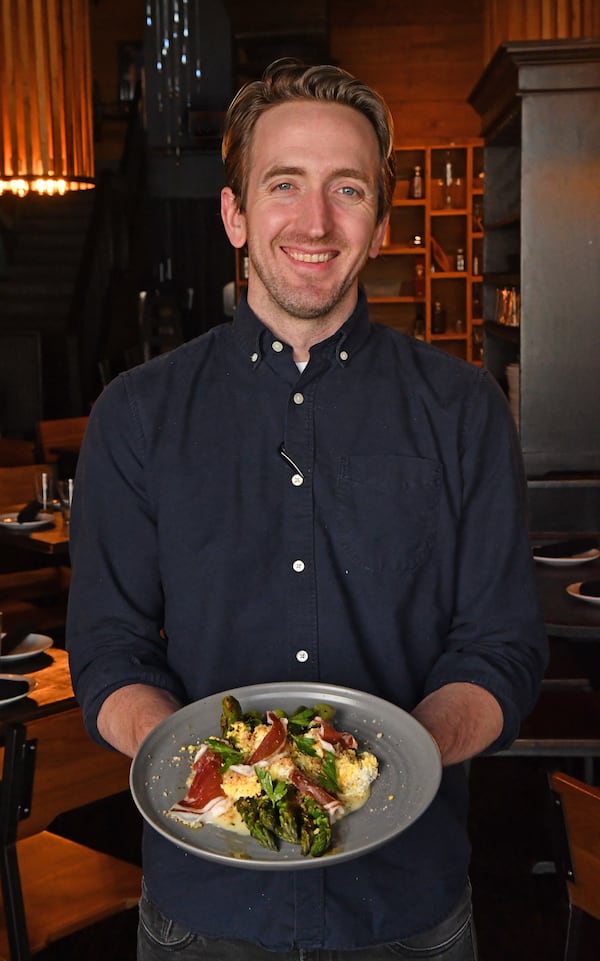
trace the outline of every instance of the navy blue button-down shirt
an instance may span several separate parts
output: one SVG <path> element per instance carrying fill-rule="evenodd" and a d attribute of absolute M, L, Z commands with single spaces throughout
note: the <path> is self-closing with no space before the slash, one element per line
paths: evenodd
<path fill-rule="evenodd" d="M 73 572 L 67 637 L 74 682 L 91 735 L 99 739 L 95 719 L 105 696 L 125 684 L 146 683 L 166 688 L 186 702 L 232 687 L 265 682 L 318 680 L 369 691 L 410 711 L 429 692 L 455 680 L 480 684 L 498 699 L 506 719 L 499 745 L 508 743 L 535 700 L 546 657 L 546 641 L 535 594 L 518 443 L 505 400 L 486 373 L 386 327 L 370 324 L 362 294 L 351 318 L 336 334 L 311 349 L 308 367 L 300 375 L 289 346 L 277 340 L 242 302 L 232 322 L 115 379 L 95 404 L 78 466 L 71 532 Z M 439 923 L 462 893 L 468 872 L 467 792 L 462 765 L 446 768 L 438 795 L 425 814 L 396 840 L 369 855 L 340 865 L 297 872 L 253 872 L 230 868 L 187 854 L 147 827 L 144 842 L 144 872 L 150 895 L 168 916 L 204 936 L 247 939 L 271 948 L 354 948 L 397 940 Z"/>

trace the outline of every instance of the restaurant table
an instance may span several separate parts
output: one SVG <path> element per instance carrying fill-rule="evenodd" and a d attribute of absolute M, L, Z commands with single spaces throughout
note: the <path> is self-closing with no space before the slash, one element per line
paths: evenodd
<path fill-rule="evenodd" d="M 536 576 L 544 621 L 552 652 L 560 645 L 569 650 L 578 668 L 579 679 L 589 684 L 596 691 L 600 690 L 600 605 L 571 596 L 566 589 L 571 585 L 586 581 L 600 580 L 600 557 L 594 560 L 566 566 L 553 565 L 535 561 Z M 587 540 L 600 540 L 600 532 L 584 533 L 542 534 L 532 535 L 532 544 L 542 544 L 582 537 Z"/>
<path fill-rule="evenodd" d="M 589 783 L 595 783 L 597 764 L 600 758 L 600 606 L 571 596 L 566 592 L 569 585 L 589 580 L 600 579 L 600 559 L 566 566 L 557 566 L 535 561 L 536 577 L 543 616 L 550 647 L 550 660 L 536 704 L 531 712 L 522 722 L 518 736 L 510 746 L 498 752 L 498 756 L 520 756 L 538 759 L 547 758 L 552 766 L 576 765 L 579 777 Z M 531 545 L 547 544 L 576 537 L 597 538 L 596 534 L 538 534 L 531 535 Z"/>
<path fill-rule="evenodd" d="M 600 603 L 596 604 L 570 596 L 567 592 L 567 587 L 574 583 L 590 580 L 600 580 L 600 558 L 592 562 L 568 567 L 556 567 L 536 562 L 536 573 L 545 626 L 548 634 L 557 637 L 562 637 L 585 642 L 600 642 Z"/>
<path fill-rule="evenodd" d="M 64 522 L 61 514 L 57 510 L 54 514 L 54 519 L 52 527 L 35 530 L 17 530 L 4 524 L 0 524 L 0 543 L 11 544 L 27 550 L 48 555 L 67 555 L 69 550 L 69 527 Z M 18 510 L 25 505 L 20 505 L 6 508 L 6 510 Z"/>
<path fill-rule="evenodd" d="M 62 836 L 52 829 L 57 816 L 127 790 L 130 760 L 92 742 L 87 736 L 71 684 L 67 652 L 52 647 L 26 660 L 0 663 L 0 670 L 4 671 L 34 679 L 37 685 L 23 699 L 0 705 L 0 758 L 3 767 L 0 788 L 0 878 L 4 911 L 0 918 L 0 956 L 22 961 L 57 940 L 138 903 L 141 883 L 141 867 Z"/>
<path fill-rule="evenodd" d="M 36 686 L 26 698 L 0 707 L 0 744 L 4 743 L 4 738 L 7 727 L 15 723 L 22 723 L 55 713 L 70 710 L 78 705 L 72 688 L 67 651 L 51 647 L 48 651 L 40 653 L 27 659 L 12 663 L 0 660 L 0 673 L 30 677 L 36 681 Z"/>

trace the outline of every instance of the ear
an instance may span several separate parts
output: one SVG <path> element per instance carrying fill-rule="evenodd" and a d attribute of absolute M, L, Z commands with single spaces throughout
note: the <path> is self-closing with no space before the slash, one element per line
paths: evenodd
<path fill-rule="evenodd" d="M 371 259 L 376 258 L 382 245 L 388 226 L 390 218 L 390 214 L 388 212 L 376 226 L 373 235 L 369 249 L 368 255 Z"/>
<path fill-rule="evenodd" d="M 236 198 L 230 187 L 224 187 L 221 193 L 221 217 L 229 240 L 233 247 L 240 249 L 245 245 L 247 236 L 245 215 L 240 212 Z"/>

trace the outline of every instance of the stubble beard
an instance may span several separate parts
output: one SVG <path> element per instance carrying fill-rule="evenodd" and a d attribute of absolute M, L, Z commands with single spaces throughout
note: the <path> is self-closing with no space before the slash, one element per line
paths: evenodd
<path fill-rule="evenodd" d="M 314 290 L 309 283 L 301 289 L 295 289 L 263 268 L 262 264 L 255 262 L 251 257 L 253 267 L 263 286 L 273 303 L 291 317 L 295 319 L 306 320 L 314 320 L 328 316 L 338 305 L 353 284 L 354 277 L 346 277 L 331 291 Z"/>

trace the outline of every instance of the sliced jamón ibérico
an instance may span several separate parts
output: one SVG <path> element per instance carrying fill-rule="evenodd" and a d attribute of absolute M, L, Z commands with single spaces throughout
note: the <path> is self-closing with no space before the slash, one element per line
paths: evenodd
<path fill-rule="evenodd" d="M 217 799 L 226 797 L 222 787 L 222 776 L 220 772 L 222 761 L 218 754 L 210 749 L 207 745 L 202 745 L 197 754 L 192 767 L 193 777 L 185 798 L 179 802 L 179 806 L 201 813 L 213 802 Z"/>
<path fill-rule="evenodd" d="M 347 749 L 357 749 L 358 743 L 352 733 L 339 731 L 320 717 L 316 717 L 314 721 L 320 725 L 316 729 L 323 741 L 331 745 L 340 744 Z"/>
<path fill-rule="evenodd" d="M 265 736 L 260 743 L 255 749 L 246 763 L 249 765 L 257 764 L 258 762 L 270 760 L 287 750 L 287 719 L 279 717 L 274 711 L 268 711 L 266 715 L 270 727 Z"/>
<path fill-rule="evenodd" d="M 300 793 L 307 794 L 315 800 L 327 811 L 330 821 L 333 821 L 344 814 L 344 808 L 340 801 L 324 789 L 304 775 L 300 770 L 294 769 L 290 775 L 290 779 L 292 783 Z"/>

